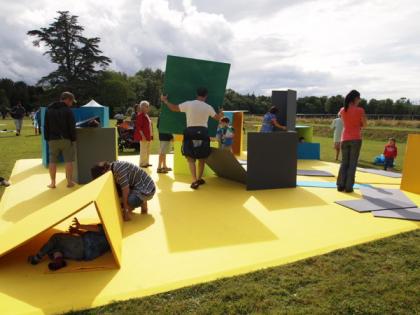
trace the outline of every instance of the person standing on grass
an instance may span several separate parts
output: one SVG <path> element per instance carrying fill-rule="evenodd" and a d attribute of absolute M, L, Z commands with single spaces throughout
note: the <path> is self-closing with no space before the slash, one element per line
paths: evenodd
<path fill-rule="evenodd" d="M 345 191 L 345 192 L 349 193 L 353 192 L 353 186 L 354 186 L 356 170 L 362 143 L 362 137 L 361 132 L 362 128 L 366 127 L 367 123 L 364 108 L 359 107 L 360 99 L 360 93 L 353 89 L 346 97 L 344 106 L 339 113 L 343 121 L 344 126 L 341 138 L 341 144 L 342 158 L 337 183 L 337 190 L 341 192 Z"/>
<path fill-rule="evenodd" d="M 385 157 L 384 166 L 384 170 L 387 171 L 389 167 L 390 168 L 393 168 L 394 166 L 394 161 L 397 156 L 398 152 L 397 149 L 396 142 L 395 138 L 390 138 L 384 150 L 384 159 Z"/>
<path fill-rule="evenodd" d="M 20 101 L 12 108 L 11 112 L 11 116 L 14 120 L 16 131 L 16 136 L 20 136 L 23 123 L 23 120 L 26 113 L 25 109 L 22 105 Z"/>
<path fill-rule="evenodd" d="M 278 108 L 274 106 L 272 106 L 268 112 L 264 115 L 263 119 L 263 123 L 260 132 L 265 133 L 269 133 L 274 132 L 278 127 L 278 129 L 286 131 L 288 127 L 283 126 L 278 122 L 277 118 Z"/>
<path fill-rule="evenodd" d="M 218 122 L 223 117 L 223 113 L 222 109 L 217 115 L 212 106 L 206 103 L 208 95 L 208 90 L 202 87 L 197 89 L 197 96 L 195 100 L 185 102 L 178 105 L 168 102 L 168 96 L 164 95 L 161 96 L 161 100 L 172 112 L 182 112 L 186 114 L 187 127 L 184 132 L 182 149 L 183 155 L 187 158 L 193 181 L 190 187 L 193 189 L 198 189 L 201 185 L 205 184 L 205 180 L 202 178 L 205 165 L 205 159 L 207 159 L 211 152 L 210 147 L 210 139 L 208 133 L 208 122 L 209 116 Z M 198 159 L 198 171 L 196 163 Z"/>
<path fill-rule="evenodd" d="M 139 163 L 140 167 L 145 168 L 152 166 L 149 161 L 150 156 L 150 152 L 151 142 L 153 139 L 153 129 L 152 122 L 148 114 L 150 109 L 150 105 L 148 101 L 141 101 L 140 106 L 139 105 L 140 111 L 138 115 L 137 114 L 135 129 L 134 140 L 140 141 L 140 161 Z"/>
<path fill-rule="evenodd" d="M 44 137 L 49 146 L 49 169 L 51 181 L 49 188 L 56 188 L 56 175 L 57 163 L 60 156 L 63 156 L 66 171 L 67 187 L 71 188 L 75 185 L 73 181 L 73 163 L 75 156 L 74 142 L 76 141 L 76 127 L 75 118 L 72 111 L 70 109 L 75 101 L 75 98 L 73 94 L 69 92 L 63 92 L 60 97 L 60 101 L 54 103 L 49 106 L 45 114 Z"/>
<path fill-rule="evenodd" d="M 166 155 L 170 153 L 171 145 L 171 141 L 173 140 L 173 136 L 172 134 L 162 133 L 160 131 L 160 116 L 158 119 L 157 126 L 159 133 L 159 140 L 160 144 L 159 155 L 159 161 L 157 171 L 157 173 L 161 173 L 165 174 L 171 171 L 172 171 L 172 169 L 168 167 L 167 168 Z"/>
<path fill-rule="evenodd" d="M 343 128 L 343 123 L 340 114 L 338 114 L 338 117 L 332 121 L 332 123 L 330 127 L 334 132 L 333 138 L 334 144 L 334 148 L 336 152 L 336 161 L 340 160 L 339 159 L 340 152 L 341 148 L 341 139 Z"/>

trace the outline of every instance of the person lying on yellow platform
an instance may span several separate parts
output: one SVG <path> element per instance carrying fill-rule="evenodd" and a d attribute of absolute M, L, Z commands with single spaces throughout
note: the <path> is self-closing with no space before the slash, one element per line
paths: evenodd
<path fill-rule="evenodd" d="M 63 268 L 67 265 L 65 259 L 78 260 L 83 260 L 87 261 L 95 259 L 110 250 L 110 246 L 106 237 L 105 233 L 101 224 L 95 225 L 81 225 L 76 217 L 73 221 L 68 233 L 57 233 L 51 236 L 48 242 L 41 248 L 37 254 L 28 257 L 28 262 L 33 265 L 38 264 L 47 254 L 52 261 L 48 264 L 48 268 L 53 271 Z"/>
<path fill-rule="evenodd" d="M 104 161 L 95 165 L 91 170 L 91 174 L 93 179 L 97 178 L 109 171 L 112 171 L 120 196 L 122 195 L 123 216 L 125 221 L 132 220 L 130 215 L 134 210 L 136 208 L 141 207 L 141 214 L 147 214 L 148 210 L 147 201 L 152 199 L 156 191 L 156 187 L 151 177 L 139 167 L 131 163 L 123 161 L 116 161 L 111 163 Z"/>

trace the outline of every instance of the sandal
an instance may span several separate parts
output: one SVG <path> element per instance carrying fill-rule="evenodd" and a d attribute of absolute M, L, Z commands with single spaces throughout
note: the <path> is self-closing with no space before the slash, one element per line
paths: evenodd
<path fill-rule="evenodd" d="M 157 171 L 157 173 L 164 174 L 168 173 L 168 171 L 164 168 L 158 168 Z"/>
<path fill-rule="evenodd" d="M 198 181 L 194 182 L 193 182 L 190 187 L 195 190 L 197 190 L 199 188 L 200 184 L 199 185 Z"/>
<path fill-rule="evenodd" d="M 168 172 L 172 171 L 172 168 L 166 167 L 163 168 L 163 169 Z"/>
<path fill-rule="evenodd" d="M 204 185 L 206 183 L 204 179 L 199 179 L 197 182 L 199 186 Z"/>

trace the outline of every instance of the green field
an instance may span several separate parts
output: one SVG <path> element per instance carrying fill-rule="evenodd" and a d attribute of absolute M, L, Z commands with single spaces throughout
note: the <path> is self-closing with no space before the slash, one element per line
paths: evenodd
<path fill-rule="evenodd" d="M 182 289 L 154 296 L 112 304 L 99 308 L 77 312 L 71 314 L 268 314 L 420 314 L 420 230 L 363 245 L 337 251 L 291 264 Z M 0 134 L 1 157 L 0 162 L 0 176 L 9 177 L 16 160 L 27 158 L 41 158 L 40 137 L 35 137 L 29 120 L 26 120 L 22 136 L 17 137 L 13 134 Z M 361 164 L 370 167 L 370 161 L 383 150 L 384 141 L 366 140 L 363 145 Z M 334 157 L 331 137 L 317 137 L 313 140 L 321 143 L 323 160 L 332 161 Z M 12 129 L 13 125 L 11 120 L 0 121 L 0 130 L 7 128 Z M 400 168 L 405 145 L 398 143 L 400 155 L 396 163 Z M 158 142 L 154 141 L 152 153 L 157 153 Z M 253 125 L 253 121 L 248 121 L 247 126 Z M 4 192 L 1 188 L 0 195 Z"/>

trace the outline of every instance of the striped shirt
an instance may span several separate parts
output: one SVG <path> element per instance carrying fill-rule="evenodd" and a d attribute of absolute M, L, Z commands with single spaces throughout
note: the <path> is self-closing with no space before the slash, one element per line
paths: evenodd
<path fill-rule="evenodd" d="M 154 195 L 155 191 L 156 191 L 155 184 L 152 179 L 147 173 L 137 166 L 131 163 L 122 161 L 117 161 L 110 164 L 116 182 L 122 189 L 128 186 L 130 190 L 139 193 L 139 195 L 150 196 Z"/>

